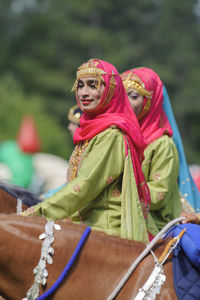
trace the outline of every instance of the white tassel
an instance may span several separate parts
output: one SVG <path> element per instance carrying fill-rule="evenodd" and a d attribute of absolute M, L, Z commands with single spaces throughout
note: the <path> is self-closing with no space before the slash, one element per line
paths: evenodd
<path fill-rule="evenodd" d="M 164 274 L 163 267 L 161 264 L 157 263 L 154 268 L 150 276 L 142 288 L 140 288 L 138 293 L 134 299 L 135 300 L 155 300 L 157 295 L 160 294 L 161 288 L 164 283 L 166 279 L 166 277 Z"/>
<path fill-rule="evenodd" d="M 18 198 L 17 199 L 17 209 L 16 207 L 17 212 L 15 213 L 20 214 L 22 211 L 22 200 Z"/>

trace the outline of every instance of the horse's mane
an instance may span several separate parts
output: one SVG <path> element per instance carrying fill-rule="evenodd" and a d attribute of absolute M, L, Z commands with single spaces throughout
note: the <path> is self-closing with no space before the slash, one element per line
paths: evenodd
<path fill-rule="evenodd" d="M 39 196 L 19 186 L 14 185 L 9 183 L 7 183 L 0 181 L 0 188 L 7 192 L 9 194 L 13 197 L 17 199 L 20 199 L 23 203 L 24 204 L 29 207 L 35 205 L 41 201 L 39 198 Z"/>
<path fill-rule="evenodd" d="M 125 248 L 126 247 L 130 246 L 132 247 L 134 242 L 134 246 L 139 246 L 143 245 L 143 247 L 146 247 L 144 242 L 136 241 L 131 240 L 126 238 L 122 238 L 116 235 L 111 235 L 103 232 L 94 228 L 92 228 L 93 236 L 92 238 L 94 238 L 96 242 L 103 243 L 111 243 L 117 247 L 118 244 L 123 244 Z M 82 223 L 79 224 L 77 223 L 72 222 L 70 218 L 66 218 L 68 219 L 60 220 L 56 220 L 55 223 L 57 223 L 61 225 L 61 226 L 64 230 L 68 230 L 70 228 L 74 231 L 78 232 L 79 231 L 83 231 L 87 226 L 86 224 Z M 30 217 L 33 218 L 33 221 L 35 217 L 39 218 L 36 220 L 39 220 L 36 222 L 40 222 L 40 220 L 39 219 L 42 219 L 42 223 L 45 218 L 46 217 L 34 216 L 32 216 Z"/>
<path fill-rule="evenodd" d="M 145 248 L 145 244 L 142 242 L 125 239 L 115 235 L 109 235 L 101 231 L 92 228 L 92 233 L 90 239 L 92 239 L 93 243 L 101 244 L 108 244 L 117 249 L 120 245 L 120 248 L 126 247 L 130 247 L 130 250 L 133 246 L 137 246 Z M 34 216 L 23 216 L 15 214 L 11 214 L 7 215 L 3 213 L 0 213 L 0 227 L 3 220 L 7 223 L 24 224 L 23 227 L 23 231 L 27 225 L 29 228 L 31 224 L 32 227 L 32 224 L 41 226 L 44 228 L 45 224 L 48 222 L 45 217 L 33 215 Z M 72 222 L 70 218 L 67 219 L 61 220 L 56 220 L 55 223 L 60 225 L 62 229 L 62 233 L 65 234 L 68 232 L 72 232 L 77 236 L 76 234 L 81 235 L 85 229 L 86 229 L 87 225 L 83 223 L 80 224 Z"/>

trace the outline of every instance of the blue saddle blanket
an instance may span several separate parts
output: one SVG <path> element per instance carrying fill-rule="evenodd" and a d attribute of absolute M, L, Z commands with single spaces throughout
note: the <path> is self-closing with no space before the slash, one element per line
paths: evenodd
<path fill-rule="evenodd" d="M 173 252 L 173 257 L 172 261 L 173 265 L 173 273 L 174 285 L 178 299 L 181 300 L 200 300 L 200 225 L 192 224 L 183 224 L 175 226 L 169 231 L 167 235 L 171 235 L 174 237 L 178 235 L 186 226 L 187 229 L 176 248 Z"/>
<path fill-rule="evenodd" d="M 178 245 L 174 251 L 173 254 L 172 265 L 173 263 L 173 277 L 176 294 L 179 300 L 199 300 L 200 298 L 200 271 L 197 270 L 185 254 L 179 245 Z"/>

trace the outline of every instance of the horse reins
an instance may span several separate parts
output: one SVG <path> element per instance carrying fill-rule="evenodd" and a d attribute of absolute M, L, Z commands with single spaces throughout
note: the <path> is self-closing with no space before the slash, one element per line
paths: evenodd
<path fill-rule="evenodd" d="M 43 295 L 39 296 L 39 288 L 38 290 L 38 294 L 34 292 L 32 294 L 31 290 L 34 290 L 35 286 L 34 287 L 35 281 L 34 283 L 27 293 L 27 298 L 22 299 L 25 300 L 43 300 L 45 299 L 55 292 L 56 290 L 62 282 L 67 274 L 71 268 L 76 259 L 76 258 L 80 251 L 87 237 L 90 233 L 92 228 L 88 227 L 87 227 L 83 233 L 81 238 L 78 244 L 75 249 L 75 250 L 70 259 L 66 265 L 63 271 L 59 277 L 49 290 L 46 291 Z M 125 275 L 121 280 L 118 285 L 112 293 L 106 300 L 113 300 L 118 294 L 133 272 L 137 266 L 142 260 L 151 250 L 158 241 L 170 228 L 184 219 L 186 219 L 184 217 L 180 217 L 178 218 L 173 220 L 166 225 L 154 238 L 146 247 L 144 250 L 131 266 Z M 45 238 L 46 233 L 42 234 L 41 234 L 39 238 L 41 239 Z M 52 231 L 53 225 L 55 225 L 56 226 L 53 221 L 49 221 L 53 224 L 50 231 Z M 51 243 L 53 242 L 54 238 L 50 238 Z M 45 255 L 41 253 L 41 257 L 45 257 Z M 48 274 L 48 272 L 44 270 L 44 274 Z M 167 245 L 168 248 L 171 248 L 171 243 L 170 246 Z M 47 253 L 49 253 L 49 250 L 47 249 Z M 168 251 L 170 249 L 168 249 L 164 251 Z M 163 262 L 165 259 L 162 258 Z M 46 227 L 49 222 L 45 226 L 46 229 Z M 46 284 L 46 279 L 44 281 Z M 41 263 L 39 262 L 38 266 Z M 49 246 L 49 248 L 53 248 L 51 247 Z M 47 275 L 43 276 L 47 277 Z"/>
<path fill-rule="evenodd" d="M 187 228 L 185 228 L 180 232 L 178 236 L 174 237 L 173 239 L 169 241 L 162 254 L 158 259 L 154 257 L 155 263 L 154 269 L 145 283 L 139 290 L 134 300 L 143 300 L 147 299 L 152 300 L 156 299 L 156 296 L 160 294 L 161 289 L 166 280 L 166 277 L 164 273 L 164 268 L 163 266 L 165 262 L 171 253 L 176 247 L 185 232 Z"/>
<path fill-rule="evenodd" d="M 127 281 L 137 266 L 143 259 L 151 250 L 158 241 L 159 239 L 163 237 L 163 236 L 170 228 L 184 219 L 186 218 L 184 217 L 179 217 L 169 222 L 153 239 L 146 247 L 144 250 L 134 262 L 129 269 L 125 275 L 121 280 L 117 286 L 114 290 L 106 300 L 112 300 L 116 297 Z"/>

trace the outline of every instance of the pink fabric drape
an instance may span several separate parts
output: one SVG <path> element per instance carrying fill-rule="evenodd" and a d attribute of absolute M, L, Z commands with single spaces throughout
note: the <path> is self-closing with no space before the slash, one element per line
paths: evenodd
<path fill-rule="evenodd" d="M 161 80 L 159 77 L 152 69 L 142 67 L 140 68 L 135 68 L 125 72 L 125 73 L 129 73 L 136 74 L 141 79 L 145 86 L 146 90 L 152 92 L 152 96 L 150 108 L 144 117 L 139 121 L 141 130 L 143 135 L 148 143 L 148 144 L 160 137 L 164 135 L 172 136 L 173 132 L 167 117 L 163 109 L 163 85 Z M 148 99 L 145 98 L 143 104 L 143 110 Z"/>
<path fill-rule="evenodd" d="M 130 148 L 134 172 L 138 189 L 139 196 L 142 203 L 143 212 L 146 219 L 149 206 L 150 206 L 150 194 L 141 169 L 141 164 L 143 157 L 143 152 L 146 147 L 147 146 L 141 133 L 138 121 L 132 109 L 127 96 L 121 79 L 117 71 L 114 66 L 104 61 L 95 59 L 94 62 L 98 62 L 97 67 L 105 71 L 107 75 L 102 75 L 105 82 L 105 88 L 103 96 L 95 110 L 89 113 L 83 113 L 80 120 L 80 127 L 75 131 L 74 138 L 74 143 L 76 144 L 81 141 L 93 139 L 92 138 L 96 135 L 112 125 L 115 125 L 122 130 L 126 137 Z M 108 93 L 111 77 L 114 78 L 116 85 L 114 93 L 108 104 L 104 104 Z"/>

